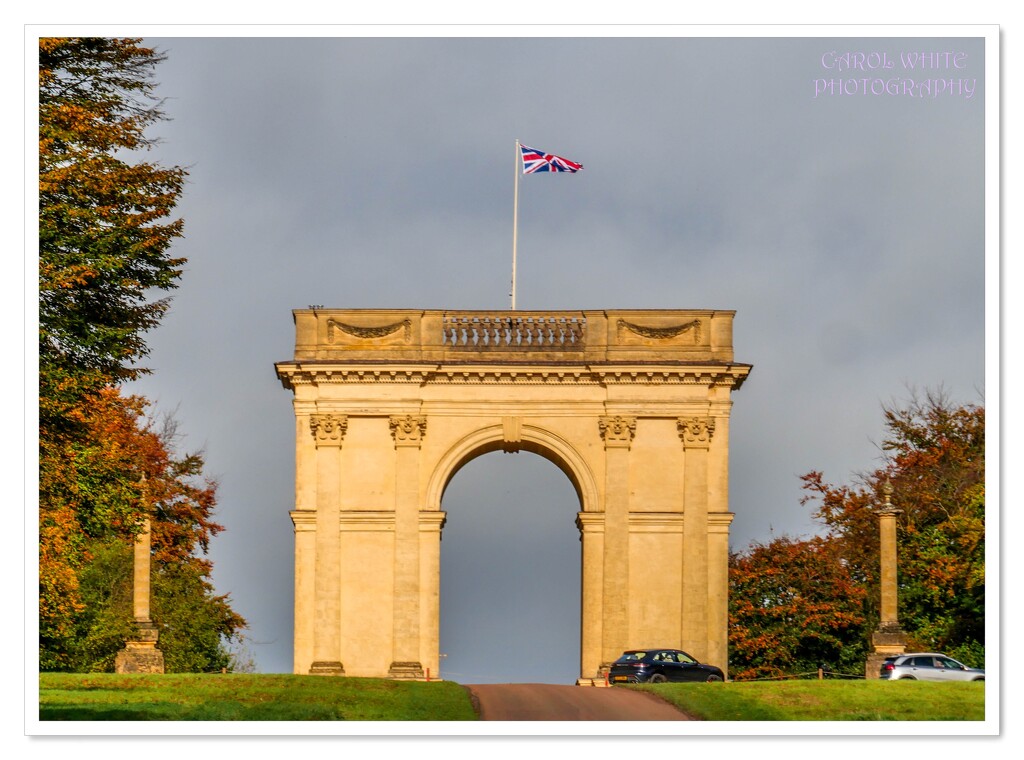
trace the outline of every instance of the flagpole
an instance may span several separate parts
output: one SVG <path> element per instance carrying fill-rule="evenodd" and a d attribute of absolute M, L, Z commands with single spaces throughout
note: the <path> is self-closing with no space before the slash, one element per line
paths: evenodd
<path fill-rule="evenodd" d="M 512 267 L 511 290 L 510 294 L 511 300 L 511 309 L 516 310 L 516 267 L 518 215 L 519 175 L 520 174 L 519 167 L 521 150 L 520 149 L 520 142 L 516 138 L 515 153 L 515 164 L 514 209 L 513 241 L 512 252 Z"/>

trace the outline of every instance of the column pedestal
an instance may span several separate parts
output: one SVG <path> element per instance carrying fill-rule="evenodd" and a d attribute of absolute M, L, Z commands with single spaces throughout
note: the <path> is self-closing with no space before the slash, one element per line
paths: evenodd
<path fill-rule="evenodd" d="M 388 677 L 393 679 L 422 680 L 425 678 L 424 670 L 420 662 L 392 662 L 389 668 Z"/>
<path fill-rule="evenodd" d="M 309 672 L 310 675 L 344 675 L 345 673 L 342 663 L 337 661 L 317 661 L 312 663 Z"/>
<path fill-rule="evenodd" d="M 880 669 L 883 662 L 888 657 L 901 655 L 905 652 L 907 639 L 906 634 L 897 623 L 888 622 L 881 624 L 871 636 L 872 647 L 874 651 L 868 654 L 865 666 L 865 679 L 878 679 L 880 675 Z"/>
<path fill-rule="evenodd" d="M 158 639 L 158 628 L 149 620 L 142 622 L 137 622 L 137 634 L 135 638 L 126 642 L 125 648 L 118 653 L 115 660 L 115 673 L 150 673 L 161 674 L 165 672 L 164 655 L 156 646 Z"/>

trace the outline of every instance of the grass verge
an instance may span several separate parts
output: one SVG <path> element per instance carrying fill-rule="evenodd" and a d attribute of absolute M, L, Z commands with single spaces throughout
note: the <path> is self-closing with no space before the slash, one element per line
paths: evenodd
<path fill-rule="evenodd" d="M 40 674 L 40 721 L 454 721 L 477 721 L 467 690 L 453 682 L 406 682 L 376 679 L 286 675 L 211 674 L 121 675 L 111 674 Z"/>
<path fill-rule="evenodd" d="M 805 681 L 637 685 L 626 687 L 651 692 L 697 718 L 712 721 L 980 721 L 985 719 L 984 682 L 934 683 L 902 681 L 859 680 L 855 681 Z"/>

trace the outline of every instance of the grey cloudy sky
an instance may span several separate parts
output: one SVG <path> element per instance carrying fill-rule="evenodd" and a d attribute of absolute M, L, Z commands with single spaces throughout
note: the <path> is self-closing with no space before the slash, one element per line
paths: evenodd
<path fill-rule="evenodd" d="M 908 387 L 944 387 L 955 401 L 985 403 L 985 52 L 982 38 L 666 38 L 149 38 L 168 57 L 156 72 L 168 117 L 156 159 L 189 167 L 190 179 L 178 209 L 187 232 L 173 250 L 190 261 L 168 317 L 149 337 L 153 375 L 132 387 L 178 417 L 187 448 L 205 447 L 209 471 L 221 481 L 218 519 L 227 528 L 211 545 L 215 582 L 250 623 L 251 651 L 261 672 L 291 672 L 294 433 L 290 394 L 277 381 L 272 364 L 293 354 L 292 309 L 309 306 L 471 309 L 507 309 L 511 250 L 514 141 L 583 162 L 578 175 L 530 175 L 521 182 L 517 306 L 523 309 L 684 308 L 735 309 L 735 359 L 755 365 L 749 380 L 733 398 L 731 468 L 732 548 L 817 529 L 801 499 L 799 475 L 817 468 L 835 482 L 880 464 L 881 403 L 907 398 Z M 442 675 L 462 682 L 543 681 L 570 683 L 578 675 L 579 555 L 575 492 L 554 466 L 531 454 L 491 454 L 471 463 L 455 477 L 443 504 L 449 515 L 442 545 Z M 898 81 L 892 93 L 816 93 L 816 79 Z M 885 53 L 893 68 L 839 73 L 830 52 Z M 960 69 L 908 70 L 901 53 L 961 52 Z M 921 79 L 957 80 L 956 91 L 933 97 L 919 89 Z"/>

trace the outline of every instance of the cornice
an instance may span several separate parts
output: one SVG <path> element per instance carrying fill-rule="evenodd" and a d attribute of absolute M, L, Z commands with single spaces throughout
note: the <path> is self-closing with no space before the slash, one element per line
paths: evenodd
<path fill-rule="evenodd" d="M 283 362 L 276 365 L 277 374 L 285 388 L 292 389 L 300 385 L 347 384 L 480 385 L 559 385 L 578 386 L 639 385 L 688 385 L 739 388 L 751 370 L 749 364 L 611 365 L 514 366 L 502 365 L 383 366 L 376 365 L 340 366 L 336 363 L 296 362 Z"/>

